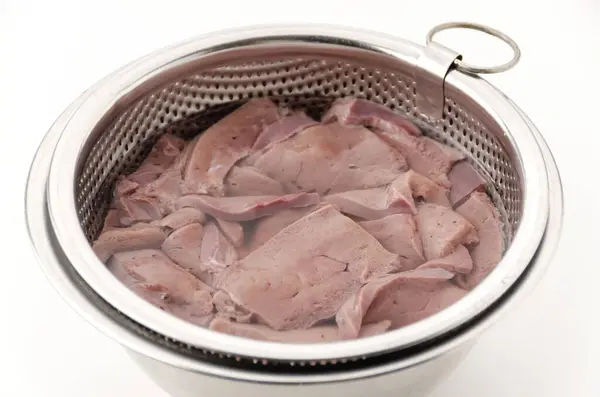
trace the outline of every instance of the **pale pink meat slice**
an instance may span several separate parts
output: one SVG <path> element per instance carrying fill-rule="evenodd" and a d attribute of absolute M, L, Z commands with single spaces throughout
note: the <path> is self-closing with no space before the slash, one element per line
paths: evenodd
<path fill-rule="evenodd" d="M 200 224 L 204 223 L 206 219 L 206 215 L 198 209 L 185 207 L 178 210 L 169 214 L 162 219 L 151 222 L 152 225 L 169 228 L 169 229 L 176 230 L 193 223 L 198 223 Z"/>
<path fill-rule="evenodd" d="M 266 127 L 262 133 L 257 138 L 253 146 L 253 150 L 258 151 L 270 146 L 275 143 L 288 139 L 302 130 L 314 125 L 318 124 L 317 122 L 302 112 L 297 112 L 289 116 L 283 117 Z"/>
<path fill-rule="evenodd" d="M 284 343 L 313 343 L 332 342 L 341 340 L 336 326 L 317 326 L 307 329 L 280 331 L 274 330 L 265 325 L 257 324 L 247 324 L 230 321 L 224 318 L 216 317 L 210 324 L 210 329 L 216 331 L 242 337 L 259 340 Z M 378 335 L 388 330 L 391 323 L 390 321 L 382 321 L 377 323 L 365 325 L 357 336 L 361 338 Z"/>
<path fill-rule="evenodd" d="M 376 220 L 359 222 L 358 224 L 379 241 L 386 250 L 398 255 L 402 270 L 410 270 L 414 269 L 425 262 L 421 239 L 413 216 L 406 214 L 395 214 Z"/>
<path fill-rule="evenodd" d="M 132 193 L 140 186 L 139 183 L 131 181 L 131 180 L 124 176 L 119 176 L 116 182 L 114 192 L 114 202 L 116 208 L 121 208 L 120 202 L 120 198 Z"/>
<path fill-rule="evenodd" d="M 202 242 L 200 253 L 200 265 L 203 270 L 201 273 L 201 279 L 211 285 L 214 285 L 222 272 L 237 261 L 238 257 L 236 250 L 230 241 L 226 238 L 218 227 L 215 222 L 209 222 L 205 225 L 204 232 L 204 236 Z"/>
<path fill-rule="evenodd" d="M 468 292 L 447 281 L 442 281 L 435 283 L 424 282 L 415 280 L 414 282 L 407 282 L 386 293 L 380 293 L 372 302 L 362 321 L 368 323 L 386 320 L 391 321 L 391 329 L 396 329 L 419 321 L 437 313 L 450 306 L 465 296 Z M 440 271 L 442 269 L 427 269 Z"/>
<path fill-rule="evenodd" d="M 265 127 L 278 120 L 281 116 L 278 109 L 274 103 L 267 99 L 253 99 L 213 125 L 200 135 L 193 149 L 184 172 L 184 178 L 186 185 L 192 193 L 222 195 L 224 190 L 223 181 L 231 168 L 241 159 L 250 154 L 256 139 Z"/>
<path fill-rule="evenodd" d="M 362 126 L 346 127 L 336 123 L 318 125 L 304 129 L 291 138 L 273 145 L 253 163 L 262 173 L 280 182 L 285 186 L 293 186 L 302 191 L 314 191 L 320 194 L 332 193 L 383 186 L 391 182 L 399 173 L 407 168 L 406 161 L 400 153 L 390 147 L 372 132 Z"/>
<path fill-rule="evenodd" d="M 485 180 L 477 170 L 470 164 L 466 161 L 462 161 L 455 164 L 449 172 L 448 177 L 451 183 L 450 198 L 453 206 L 458 206 L 466 200 L 472 192 L 485 190 Z"/>
<path fill-rule="evenodd" d="M 144 195 L 134 193 L 120 198 L 120 202 L 126 218 L 130 220 L 131 223 L 144 222 L 148 223 L 162 218 L 163 212 L 159 203 L 154 199 Z"/>
<path fill-rule="evenodd" d="M 323 120 L 336 120 L 340 123 L 347 126 L 354 125 L 365 125 L 372 128 L 374 132 L 392 147 L 401 153 L 406 159 L 410 168 L 448 189 L 450 185 L 447 174 L 454 163 L 465 158 L 460 152 L 446 145 L 441 144 L 430 138 L 422 136 L 418 128 L 406 118 L 380 105 L 368 101 L 351 98 L 337 100 Z"/>
<path fill-rule="evenodd" d="M 188 191 L 183 183 L 181 175 L 182 160 L 177 159 L 174 164 L 163 173 L 155 180 L 139 188 L 131 194 L 121 197 L 120 201 L 131 219 L 134 221 L 141 221 L 146 222 L 154 220 L 159 220 L 174 210 L 172 203 Z M 184 157 L 187 153 L 184 151 L 180 157 Z"/>
<path fill-rule="evenodd" d="M 202 279 L 203 272 L 206 270 L 201 262 L 201 246 L 204 235 L 204 227 L 199 223 L 191 223 L 174 231 L 166 238 L 161 247 L 162 251 L 172 260 L 181 267 L 187 270 L 198 278 Z"/>
<path fill-rule="evenodd" d="M 257 222 L 248 245 L 249 251 L 250 253 L 268 241 L 269 239 L 282 230 L 315 209 L 317 206 L 308 206 L 310 207 L 285 209 L 271 216 L 261 218 Z"/>
<path fill-rule="evenodd" d="M 163 190 L 172 195 L 173 187 L 172 177 L 175 173 L 180 179 L 180 172 L 173 172 L 183 155 L 182 151 L 185 147 L 185 141 L 170 134 L 164 134 L 157 142 L 148 156 L 134 173 L 120 177 L 116 185 L 113 207 L 125 210 L 130 223 L 141 222 L 148 222 L 159 219 L 166 213 L 164 209 L 165 201 L 161 194 Z M 164 187 L 166 181 L 170 182 Z"/>
<path fill-rule="evenodd" d="M 121 228 L 123 227 L 130 226 L 128 220 L 123 210 L 117 209 L 109 209 L 105 218 L 102 231 L 103 232 L 117 228 Z"/>
<path fill-rule="evenodd" d="M 361 125 L 379 130 L 384 130 L 397 133 L 402 132 L 406 132 L 415 136 L 420 136 L 421 132 L 418 127 L 407 118 L 382 105 L 376 103 L 372 101 L 349 97 L 336 100 L 328 112 L 323 116 L 322 121 L 325 123 L 337 120 L 342 124 Z"/>
<path fill-rule="evenodd" d="M 379 131 L 379 135 L 389 144 L 405 156 L 410 168 L 439 184 L 447 188 L 451 185 L 447 175 L 454 163 L 465 158 L 461 153 L 449 147 L 443 146 L 434 140 L 428 137 L 415 137 L 402 132 L 398 134 L 392 134 L 386 131 Z"/>
<path fill-rule="evenodd" d="M 253 313 L 246 310 L 242 307 L 236 304 L 231 298 L 225 291 L 219 290 L 214 294 L 213 298 L 213 302 L 218 316 L 229 319 L 233 320 L 239 323 L 248 323 L 252 322 L 253 318 Z"/>
<path fill-rule="evenodd" d="M 191 207 L 196 208 L 213 217 L 229 221 L 248 221 L 274 214 L 284 209 L 310 206 L 319 203 L 319 196 L 314 193 L 306 193 L 302 192 L 280 196 L 252 196 L 230 197 L 215 197 L 203 195 L 188 195 L 181 198 L 175 203 L 176 208 Z"/>
<path fill-rule="evenodd" d="M 281 183 L 272 179 L 267 176 L 262 174 L 258 169 L 250 166 L 234 166 L 230 171 L 225 181 L 225 191 L 228 196 L 245 196 L 284 195 L 285 191 Z"/>
<path fill-rule="evenodd" d="M 432 181 L 432 180 L 412 170 L 411 170 L 399 175 L 397 179 L 392 183 L 401 186 L 406 183 L 409 187 L 413 197 L 421 201 L 448 207 L 452 206 L 449 199 L 449 191 L 445 188 Z"/>
<path fill-rule="evenodd" d="M 102 262 L 106 262 L 110 256 L 116 253 L 126 251 L 150 248 L 159 248 L 167 236 L 167 234 L 162 228 L 144 224 L 138 224 L 125 228 L 117 228 L 105 231 L 94 241 L 92 246 L 94 251 Z"/>
<path fill-rule="evenodd" d="M 479 241 L 475 228 L 461 215 L 455 212 L 450 208 L 433 204 L 421 204 L 418 208 L 416 219 L 417 227 L 421 236 L 425 257 L 428 260 L 437 259 L 445 256 L 453 252 L 458 245 L 468 245 L 476 243 Z"/>
<path fill-rule="evenodd" d="M 162 251 L 153 249 L 144 249 L 132 251 L 122 252 L 114 254 L 106 264 L 116 277 L 140 296 L 168 312 L 192 322 L 203 325 L 209 321 L 213 308 L 211 295 L 214 290 L 172 262 Z"/>
<path fill-rule="evenodd" d="M 323 200 L 333 205 L 344 213 L 359 218 L 367 220 L 373 220 L 399 213 L 416 213 L 416 209 L 409 185 L 398 178 L 386 187 L 375 188 L 360 190 L 354 190 L 325 196 Z"/>
<path fill-rule="evenodd" d="M 168 133 L 161 136 L 157 141 L 146 158 L 142 162 L 140 166 L 132 173 L 125 178 L 137 183 L 141 186 L 153 181 L 172 164 L 179 155 L 185 146 L 185 140 Z"/>
<path fill-rule="evenodd" d="M 495 267 L 501 260 L 504 249 L 504 242 L 500 214 L 488 196 L 483 192 L 474 192 L 465 202 L 455 210 L 473 224 L 479 235 L 479 244 L 471 248 L 470 252 L 473 259 L 473 271 L 466 275 L 457 277 L 457 283 L 463 287 L 468 289 L 472 289 L 482 281 Z"/>
<path fill-rule="evenodd" d="M 458 245 L 454 252 L 446 256 L 439 258 L 430 260 L 419 266 L 419 269 L 436 268 L 443 269 L 453 273 L 468 274 L 473 270 L 473 262 L 468 250 L 462 245 Z"/>
<path fill-rule="evenodd" d="M 179 299 L 171 296 L 166 288 L 162 284 L 136 283 L 128 287 L 139 296 L 150 303 L 175 316 L 199 326 L 208 326 L 214 317 L 212 312 L 213 308 L 212 306 L 210 292 L 205 290 L 196 291 L 191 296 L 184 299 Z"/>
<path fill-rule="evenodd" d="M 218 218 L 214 218 L 220 230 L 225 237 L 237 248 L 241 247 L 244 243 L 244 230 L 241 224 L 237 222 L 228 221 Z"/>
<path fill-rule="evenodd" d="M 386 276 L 372 280 L 363 286 L 349 299 L 345 302 L 336 315 L 336 322 L 339 328 L 340 336 L 345 339 L 350 339 L 355 338 L 359 335 L 364 318 L 370 307 L 377 298 L 394 294 L 396 290 L 404 288 L 413 285 L 427 285 L 431 291 L 435 285 L 453 278 L 454 274 L 441 269 L 419 269 Z M 405 301 L 404 305 L 410 308 L 410 303 Z M 387 320 L 381 317 L 374 322 Z M 407 299 L 412 299 L 407 295 Z"/>
<path fill-rule="evenodd" d="M 359 219 L 372 220 L 400 213 L 416 214 L 416 206 L 414 198 L 427 202 L 450 207 L 450 202 L 448 198 L 448 190 L 425 177 L 410 170 L 398 175 L 388 186 L 361 190 L 353 190 L 325 196 L 323 200 L 335 206 L 342 212 Z"/>
<path fill-rule="evenodd" d="M 277 330 L 307 328 L 320 321 L 334 316 L 343 302 L 367 279 L 373 275 L 395 271 L 397 256 L 387 251 L 370 235 L 350 219 L 342 215 L 331 206 L 324 206 L 298 220 L 278 233 L 257 249 L 227 269 L 220 279 L 218 287 L 228 292 L 234 302 L 257 315 L 260 321 Z"/>

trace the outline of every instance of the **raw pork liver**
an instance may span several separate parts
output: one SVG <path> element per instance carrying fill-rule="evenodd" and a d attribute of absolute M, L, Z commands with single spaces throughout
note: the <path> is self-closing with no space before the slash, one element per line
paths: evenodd
<path fill-rule="evenodd" d="M 399 256 L 399 261 L 402 265 L 402 270 L 410 270 L 414 269 L 425 262 L 422 245 L 421 238 L 418 232 L 416 224 L 412 216 L 408 214 L 397 214 L 375 220 L 359 222 L 359 225 L 362 227 L 380 242 L 385 249 Z"/>
<path fill-rule="evenodd" d="M 312 193 L 298 193 L 282 196 L 255 196 L 233 197 L 215 197 L 203 195 L 190 195 L 182 197 L 176 204 L 176 207 L 191 207 L 196 208 L 214 217 L 229 221 L 248 221 L 274 214 L 284 209 L 310 206 L 319 203 L 319 195 Z"/>
<path fill-rule="evenodd" d="M 461 205 L 457 208 L 457 212 L 463 216 L 473 224 L 479 236 L 479 243 L 471 249 L 471 253 L 474 268 L 472 272 L 458 278 L 459 285 L 469 289 L 473 288 L 483 280 L 495 267 L 500 262 L 504 248 L 504 243 L 502 231 L 502 226 L 499 213 L 487 195 L 482 192 L 475 192 Z"/>
<path fill-rule="evenodd" d="M 185 183 L 192 193 L 209 194 L 223 195 L 223 181 L 230 169 L 241 159 L 251 153 L 251 149 L 260 133 L 269 125 L 278 120 L 281 116 L 277 107 L 269 99 L 258 99 L 247 103 L 212 126 L 201 135 L 194 146 L 184 172 Z"/>
<path fill-rule="evenodd" d="M 362 99 L 348 98 L 337 100 L 318 123 L 299 110 L 278 107 L 268 99 L 252 99 L 188 142 L 168 133 L 160 137 L 140 167 L 131 174 L 117 178 L 112 201 L 101 232 L 92 245 L 97 255 L 128 288 L 159 308 L 188 321 L 218 331 L 249 338 L 288 343 L 317 343 L 364 337 L 405 326 L 446 308 L 485 278 L 502 258 L 504 243 L 499 213 L 484 191 L 484 179 L 460 152 L 423 135 L 418 127 L 406 117 L 379 104 Z"/>
<path fill-rule="evenodd" d="M 452 186 L 450 192 L 450 200 L 455 207 L 463 203 L 473 191 L 482 191 L 485 187 L 485 180 L 477 170 L 470 164 L 466 161 L 461 161 L 454 165 L 448 175 L 448 177 Z"/>
<path fill-rule="evenodd" d="M 381 301 L 385 301 L 402 289 L 422 285 L 434 289 L 435 285 L 453 278 L 453 274 L 444 270 L 436 269 L 417 269 L 417 270 L 405 272 L 376 279 L 361 287 L 356 294 L 347 301 L 343 305 L 336 315 L 336 322 L 340 329 L 340 335 L 345 339 L 358 337 L 363 319 L 368 312 L 374 301 L 381 305 Z M 398 316 L 402 312 L 407 312 L 418 315 L 421 307 L 410 306 L 410 299 L 405 302 L 399 302 L 391 301 L 399 310 Z"/>
<path fill-rule="evenodd" d="M 247 166 L 242 167 L 234 166 L 230 171 L 225 181 L 225 191 L 228 196 L 254 196 L 277 195 L 281 195 L 285 194 L 282 184 L 260 173 L 260 171 L 253 167 Z"/>
<path fill-rule="evenodd" d="M 465 158 L 462 154 L 453 148 L 441 144 L 427 137 L 421 136 L 417 127 L 405 118 L 389 110 L 378 105 L 369 103 L 363 100 L 341 99 L 334 104 L 325 120 L 335 119 L 345 125 L 362 125 L 371 126 L 378 135 L 392 147 L 399 151 L 406 159 L 410 168 L 445 187 L 450 187 L 450 182 L 447 175 L 454 163 Z"/>
<path fill-rule="evenodd" d="M 416 218 L 417 226 L 420 232 L 424 250 L 425 258 L 428 260 L 437 259 L 452 253 L 458 245 L 467 245 L 479 242 L 474 226 L 463 217 L 449 208 L 432 204 L 423 204 L 419 206 Z"/>
<path fill-rule="evenodd" d="M 106 231 L 93 243 L 93 248 L 97 256 L 104 262 L 112 255 L 118 252 L 128 251 L 149 248 L 160 248 L 160 246 L 167 236 L 166 232 L 161 228 L 149 225 L 140 224 L 125 228 L 117 228 Z"/>
<path fill-rule="evenodd" d="M 328 112 L 323 117 L 323 122 L 328 122 L 336 120 L 343 124 L 363 125 L 378 130 L 383 130 L 395 133 L 406 132 L 415 136 L 420 136 L 421 132 L 412 122 L 405 117 L 382 105 L 362 99 L 354 98 L 345 98 L 336 101 Z"/>
<path fill-rule="evenodd" d="M 258 315 L 263 322 L 277 330 L 302 329 L 307 328 L 319 321 L 334 316 L 341 305 L 367 278 L 374 274 L 393 270 L 396 265 L 396 255 L 387 251 L 370 235 L 348 218 L 342 215 L 329 205 L 307 215 L 281 231 L 264 244 L 229 269 L 219 283 L 219 288 L 225 290 L 237 304 Z"/>
<path fill-rule="evenodd" d="M 318 125 L 305 129 L 289 139 L 275 144 L 255 161 L 254 166 L 271 178 L 286 184 L 296 186 L 299 190 L 314 191 L 320 194 L 343 192 L 343 191 L 383 186 L 395 179 L 399 172 L 406 170 L 406 162 L 402 155 L 387 145 L 373 133 L 364 127 L 344 127 L 336 123 L 325 125 Z"/>
<path fill-rule="evenodd" d="M 173 262 L 160 250 L 146 249 L 118 253 L 113 255 L 107 264 L 108 268 L 125 284 L 140 296 L 163 309 L 187 320 L 203 325 L 210 321 L 213 312 L 212 295 L 213 289 L 179 267 Z"/>

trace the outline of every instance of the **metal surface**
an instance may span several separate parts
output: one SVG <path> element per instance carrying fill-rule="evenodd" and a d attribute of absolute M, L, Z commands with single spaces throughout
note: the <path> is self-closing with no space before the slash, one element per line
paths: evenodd
<path fill-rule="evenodd" d="M 54 126 L 36 156 L 28 182 L 27 217 L 33 245 L 48 276 L 68 301 L 93 323 L 138 354 L 179 369 L 226 378 L 265 383 L 326 383 L 379 376 L 424 363 L 469 339 L 475 330 L 488 325 L 495 313 L 525 282 L 544 265 L 535 255 L 546 248 L 547 221 L 563 215 L 548 193 L 548 168 L 554 165 L 541 151 L 532 128 L 504 96 L 480 78 L 453 71 L 446 76 L 444 113 L 439 128 L 427 129 L 428 134 L 465 152 L 476 166 L 486 173 L 507 215 L 508 237 L 514 236 L 501 264 L 482 284 L 455 305 L 419 323 L 377 337 L 322 345 L 295 346 L 247 340 L 202 329 L 166 314 L 136 296 L 119 283 L 97 259 L 88 243 L 97 234 L 114 177 L 133 168 L 167 127 L 183 136 L 189 136 L 227 110 L 219 105 L 263 95 L 317 112 L 337 96 L 354 95 L 368 97 L 424 121 L 416 105 L 414 72 L 423 47 L 379 34 L 334 27 L 308 26 L 301 27 L 266 27 L 223 32 L 177 45 L 151 55 L 108 77 L 77 102 L 77 109 Z"/>
<path fill-rule="evenodd" d="M 426 37 L 426 44 L 431 44 L 435 35 L 440 32 L 446 30 L 459 28 L 480 31 L 504 41 L 510 47 L 513 52 L 513 56 L 511 60 L 503 64 L 495 66 L 479 66 L 473 65 L 461 59 L 455 59 L 454 62 L 458 70 L 465 72 L 476 74 L 488 74 L 504 72 L 514 67 L 519 62 L 521 55 L 521 51 L 518 45 L 514 40 L 504 33 L 488 26 L 469 22 L 451 22 L 434 26 L 428 33 Z"/>
<path fill-rule="evenodd" d="M 445 101 L 444 88 L 446 76 L 457 59 L 461 59 L 461 55 L 441 45 L 434 42 L 429 42 L 417 60 L 417 66 L 414 73 L 415 77 L 415 98 L 416 106 L 419 110 L 419 115 L 423 117 L 431 125 L 438 127 L 440 122 L 444 115 Z"/>

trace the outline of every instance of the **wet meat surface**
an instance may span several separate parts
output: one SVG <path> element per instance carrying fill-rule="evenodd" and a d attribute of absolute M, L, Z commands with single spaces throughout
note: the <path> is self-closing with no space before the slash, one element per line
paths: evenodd
<path fill-rule="evenodd" d="M 180 318 L 215 331 L 248 338 L 282 343 L 321 343 L 373 336 L 417 322 L 450 306 L 481 282 L 499 262 L 505 249 L 500 214 L 486 193 L 485 179 L 460 151 L 427 137 L 410 119 L 380 104 L 357 98 L 338 99 L 318 122 L 299 110 L 285 108 L 263 98 L 250 100 L 188 142 L 167 132 L 157 139 L 148 155 L 134 172 L 118 177 L 102 231 L 92 244 L 97 256 L 129 290 L 158 308 Z"/>

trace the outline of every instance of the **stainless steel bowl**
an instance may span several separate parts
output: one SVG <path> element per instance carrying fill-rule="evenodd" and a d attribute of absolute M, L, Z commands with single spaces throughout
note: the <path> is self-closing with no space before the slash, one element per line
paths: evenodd
<path fill-rule="evenodd" d="M 175 396 L 226 395 L 239 391 L 249 396 L 324 394 L 358 396 L 367 394 L 420 396 L 425 394 L 463 358 L 477 334 L 536 283 L 550 259 L 560 233 L 562 214 L 562 193 L 559 175 L 548 147 L 529 119 L 502 93 L 472 72 L 456 53 L 432 41 L 425 47 L 387 35 L 339 27 L 309 25 L 255 27 L 215 33 L 158 51 L 115 72 L 84 93 L 60 117 L 43 140 L 31 168 L 26 195 L 26 217 L 33 245 L 46 274 L 62 295 L 82 316 L 126 347 L 132 355 L 160 386 Z M 261 95 L 305 108 L 309 113 L 318 113 L 335 98 L 350 95 L 366 97 L 407 113 L 432 137 L 460 149 L 488 178 L 497 203 L 504 213 L 509 246 L 499 266 L 476 288 L 453 306 L 418 323 L 375 337 L 327 344 L 299 346 L 250 340 L 202 329 L 170 315 L 142 300 L 116 280 L 94 254 L 89 243 L 99 231 L 115 178 L 138 164 L 158 137 L 167 130 L 187 138 L 207 127 L 231 108 L 231 104 Z M 475 71 L 495 71 L 486 67 Z"/>

